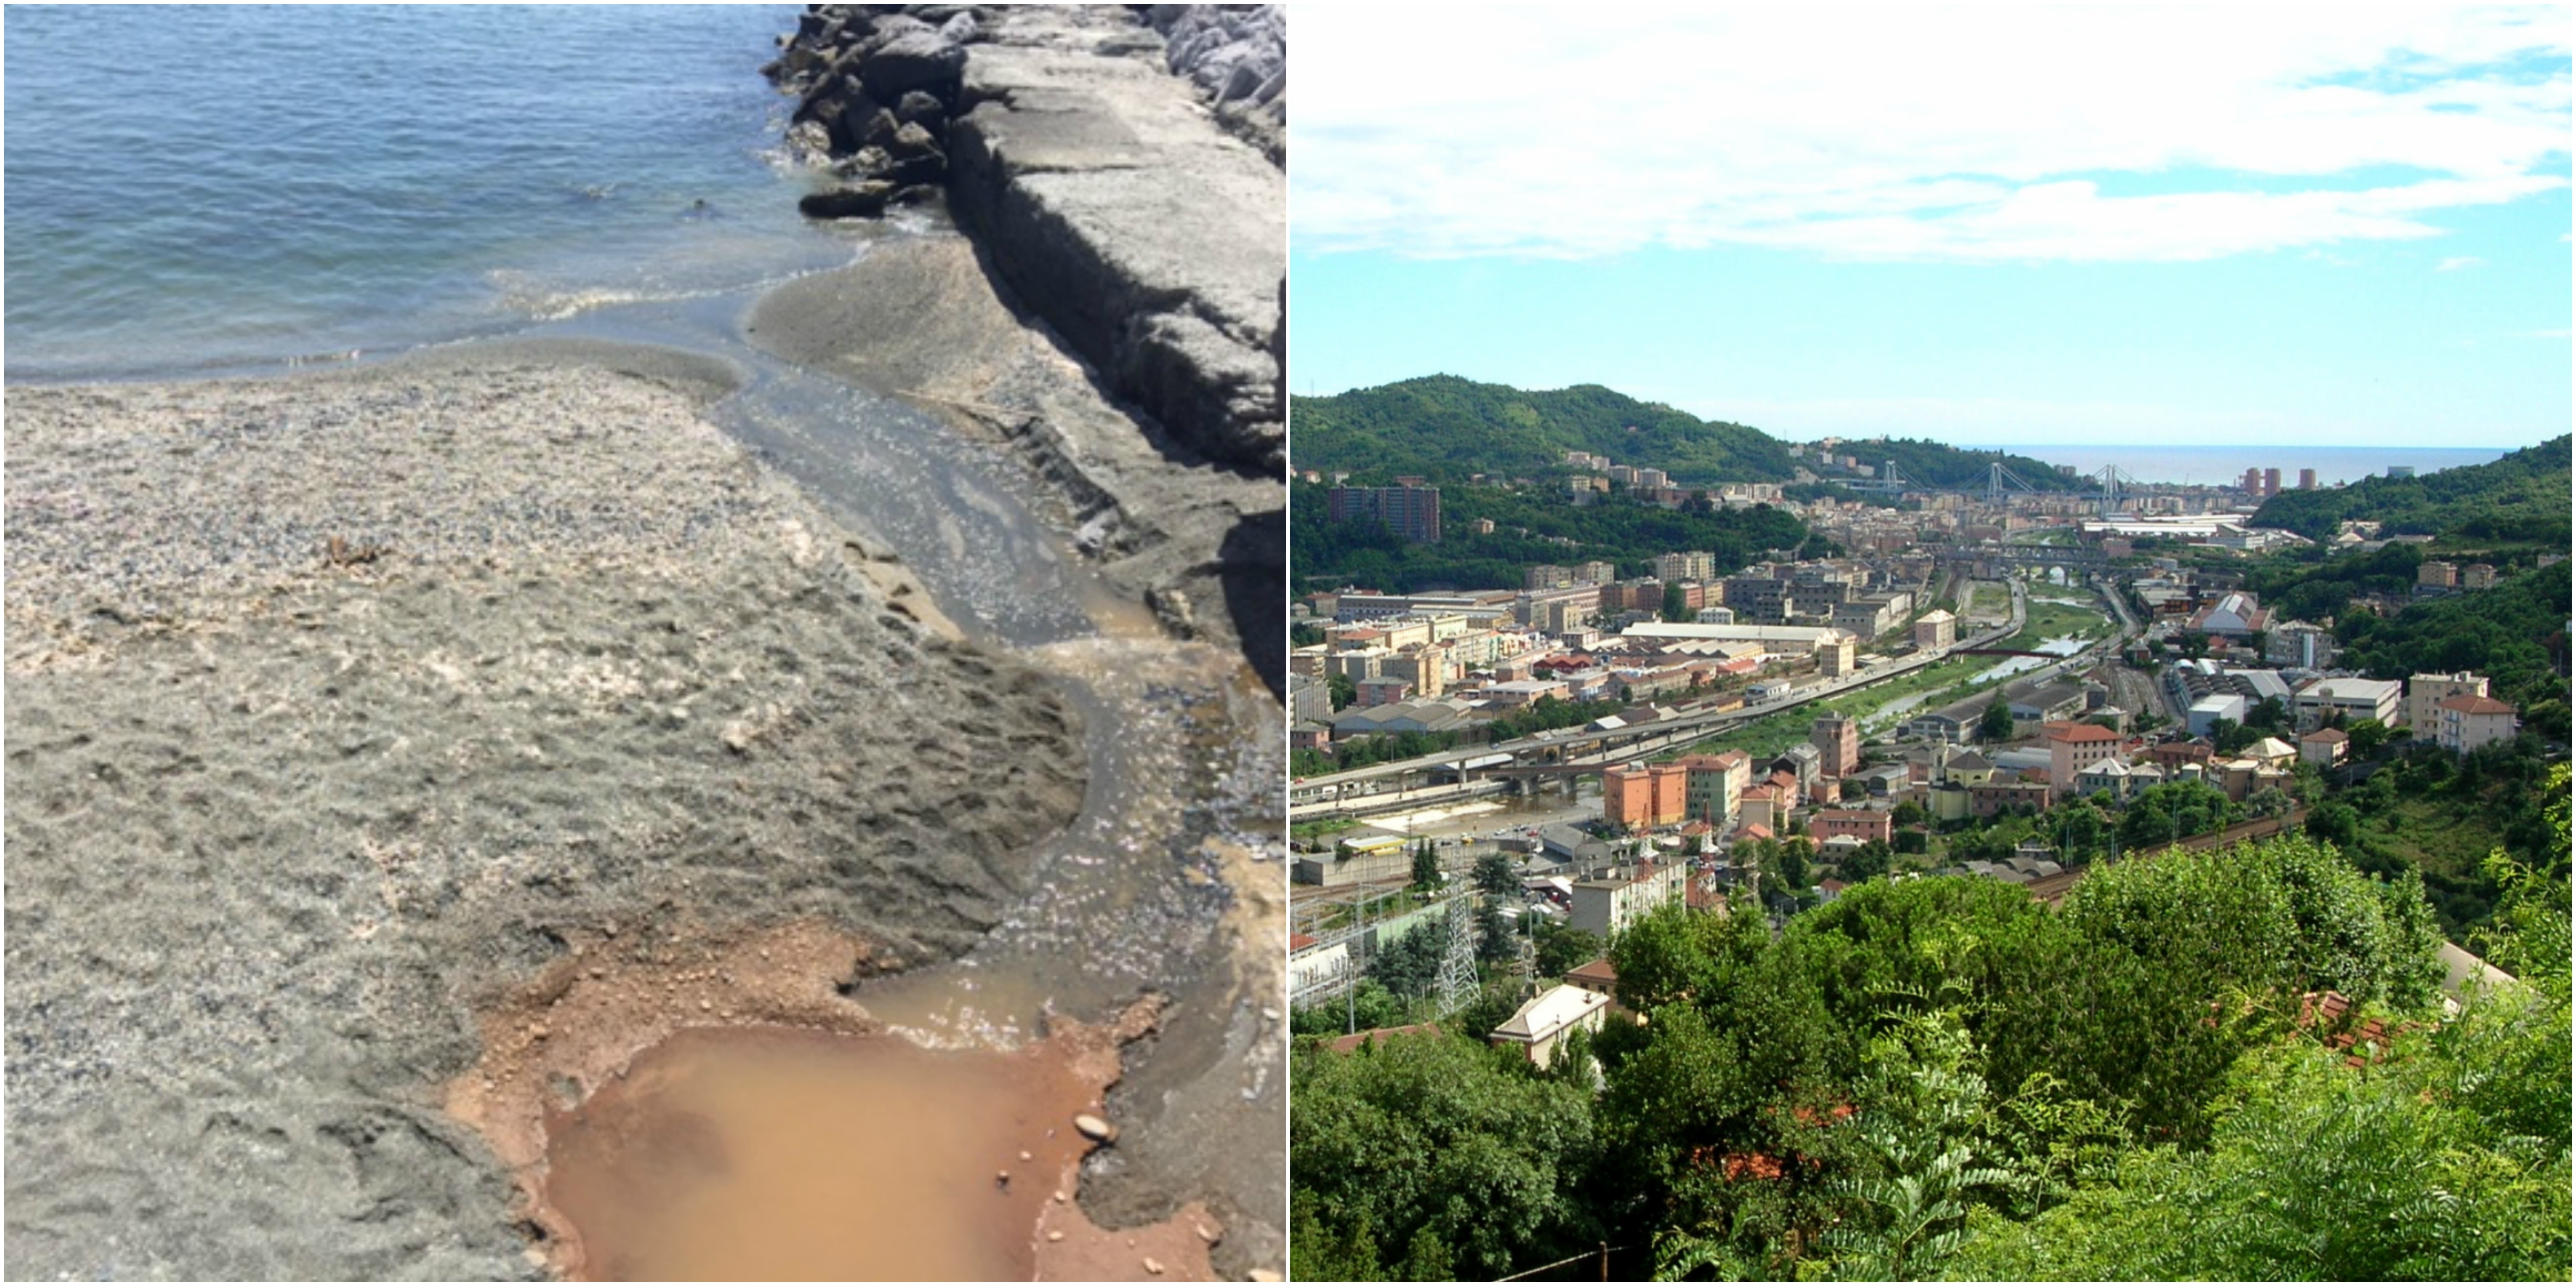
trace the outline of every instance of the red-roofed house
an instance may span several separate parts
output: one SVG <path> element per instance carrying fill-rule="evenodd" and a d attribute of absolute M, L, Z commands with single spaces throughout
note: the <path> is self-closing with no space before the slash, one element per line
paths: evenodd
<path fill-rule="evenodd" d="M 2464 755 L 2484 745 L 2499 741 L 2510 741 L 2516 733 L 2518 709 L 2514 705 L 2485 696 L 2461 695 L 2436 702 L 2440 722 L 2436 735 L 2438 744 L 2445 750 Z"/>
<path fill-rule="evenodd" d="M 1810 829 L 1812 835 L 1820 842 L 1842 836 L 1852 836 L 1864 841 L 1892 842 L 1892 813 L 1866 809 L 1824 809 L 1816 813 Z"/>

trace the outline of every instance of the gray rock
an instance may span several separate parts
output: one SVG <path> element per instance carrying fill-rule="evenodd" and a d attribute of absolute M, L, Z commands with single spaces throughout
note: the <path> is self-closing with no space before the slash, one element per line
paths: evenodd
<path fill-rule="evenodd" d="M 928 154 L 938 154 L 940 150 L 933 135 L 919 124 L 907 122 L 891 128 L 889 139 L 884 145 L 898 160 Z"/>
<path fill-rule="evenodd" d="M 883 45 L 861 64 L 861 80 L 868 93 L 881 100 L 898 99 L 906 92 L 919 90 L 944 100 L 953 99 L 966 63 L 966 49 L 931 32 L 906 33 Z"/>
<path fill-rule="evenodd" d="M 916 90 L 905 93 L 895 106 L 894 111 L 898 119 L 905 122 L 919 123 L 935 131 L 943 127 L 949 114 L 946 105 L 932 95 Z"/>
<path fill-rule="evenodd" d="M 881 217 L 890 199 L 896 193 L 896 185 L 884 180 L 873 179 L 825 192 L 811 193 L 799 200 L 799 212 L 810 218 L 825 219 Z"/>
<path fill-rule="evenodd" d="M 882 148 L 891 153 L 896 150 L 896 139 L 903 125 L 894 112 L 883 108 L 879 108 L 867 116 L 864 126 L 857 131 L 857 146 Z"/>
<path fill-rule="evenodd" d="M 964 45 L 978 40 L 983 33 L 972 12 L 960 12 L 950 17 L 939 29 L 939 35 L 955 44 Z"/>
<path fill-rule="evenodd" d="M 896 39 L 907 35 L 936 34 L 938 28 L 932 23 L 906 14 L 889 14 L 877 19 L 869 33 L 871 43 L 879 49 Z"/>

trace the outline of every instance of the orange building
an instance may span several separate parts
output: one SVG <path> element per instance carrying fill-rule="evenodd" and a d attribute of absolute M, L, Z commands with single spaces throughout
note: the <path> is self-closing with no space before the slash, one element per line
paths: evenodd
<path fill-rule="evenodd" d="M 1686 819 L 1688 770 L 1680 763 L 1633 763 L 1621 768 L 1608 768 L 1603 771 L 1603 807 L 1605 819 L 1633 829 L 1672 825 Z"/>

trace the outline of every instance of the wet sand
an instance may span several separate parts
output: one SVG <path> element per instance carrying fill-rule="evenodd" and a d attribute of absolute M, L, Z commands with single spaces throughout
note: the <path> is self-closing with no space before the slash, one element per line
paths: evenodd
<path fill-rule="evenodd" d="M 9 391 L 7 512 L 7 1269 L 10 1277 L 496 1277 L 532 1271 L 507 1172 L 439 1094 L 484 1052 L 478 1021 L 585 942 L 677 957 L 766 923 L 813 918 L 901 963 L 949 959 L 978 942 L 1033 889 L 1042 845 L 1078 814 L 1086 780 L 1082 719 L 1052 679 L 1012 658 L 951 640 L 884 590 L 886 557 L 854 542 L 700 417 L 704 392 L 589 367 L 443 364 L 281 380 Z"/>

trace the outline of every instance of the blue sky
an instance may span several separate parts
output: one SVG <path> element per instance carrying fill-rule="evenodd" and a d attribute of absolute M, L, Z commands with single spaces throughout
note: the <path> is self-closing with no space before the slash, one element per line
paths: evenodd
<path fill-rule="evenodd" d="M 1295 10 L 1299 85 L 1291 170 L 1292 390 L 1324 394 L 1438 371 L 1532 388 L 1591 382 L 1795 439 L 1885 432 L 1965 443 L 2144 442 L 2514 447 L 2568 432 L 2570 412 L 2569 8 L 2480 9 L 1989 7 L 1955 10 L 1760 8 L 1624 12 L 1618 21 L 1577 24 L 1562 9 L 1306 8 Z"/>

